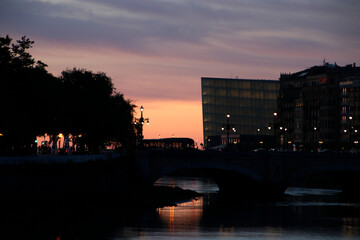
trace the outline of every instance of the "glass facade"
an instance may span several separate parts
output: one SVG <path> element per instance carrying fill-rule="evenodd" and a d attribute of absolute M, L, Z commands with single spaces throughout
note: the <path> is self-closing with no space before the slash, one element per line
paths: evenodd
<path fill-rule="evenodd" d="M 265 135 L 269 136 L 275 134 L 267 128 L 273 123 L 274 119 L 273 114 L 277 107 L 277 98 L 279 90 L 279 81 L 269 80 L 226 79 L 226 78 L 203 78 L 201 79 L 202 89 L 203 122 L 204 138 L 204 142 L 207 147 L 217 145 L 219 141 L 214 139 L 219 139 L 226 134 L 222 129 L 227 123 L 226 114 L 231 114 L 230 123 L 236 129 L 236 133 L 232 132 L 231 135 L 238 135 L 241 141 L 245 139 L 241 136 L 256 136 Z M 215 141 L 213 144 L 212 139 Z"/>

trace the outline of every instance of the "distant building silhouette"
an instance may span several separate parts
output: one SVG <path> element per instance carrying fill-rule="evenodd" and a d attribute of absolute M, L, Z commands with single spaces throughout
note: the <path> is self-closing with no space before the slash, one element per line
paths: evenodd
<path fill-rule="evenodd" d="M 287 131 L 280 133 L 281 138 L 277 138 L 278 143 L 284 148 L 288 148 L 287 144 L 295 145 L 297 149 L 312 150 L 321 148 L 338 149 L 347 149 L 357 147 L 359 138 L 358 134 L 360 117 L 360 68 L 353 64 L 341 67 L 336 64 L 331 64 L 324 62 L 323 66 L 315 66 L 293 74 L 281 74 L 280 79 L 280 89 L 278 101 L 278 117 L 280 125 L 287 128 Z"/>
<path fill-rule="evenodd" d="M 279 80 L 260 80 L 225 78 L 214 78 L 205 77 L 201 78 L 202 92 L 203 120 L 204 139 L 205 147 L 209 148 L 227 143 L 227 138 L 226 128 L 227 120 L 228 113 L 231 126 L 229 137 L 229 142 L 240 144 L 244 148 L 253 148 L 271 144 L 274 140 L 274 131 L 267 129 L 274 121 L 274 116 L 273 114 L 276 109 L 277 98 L 279 89 Z"/>

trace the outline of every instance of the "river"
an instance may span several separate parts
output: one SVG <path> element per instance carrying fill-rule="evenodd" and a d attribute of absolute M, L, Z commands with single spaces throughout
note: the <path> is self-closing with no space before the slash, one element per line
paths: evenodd
<path fill-rule="evenodd" d="M 271 202 L 242 202 L 238 200 L 233 202 L 229 199 L 219 199 L 217 184 L 210 179 L 192 178 L 161 178 L 156 184 L 164 186 L 177 186 L 201 192 L 205 195 L 198 199 L 181 203 L 177 206 L 160 208 L 156 210 L 156 224 L 133 227 L 129 226 L 124 229 L 126 239 L 190 239 L 194 240 L 219 239 L 292 239 L 300 240 L 307 239 L 360 239 L 360 202 L 343 202 L 339 200 L 339 190 L 332 189 L 298 188 L 289 188 L 286 192 L 287 196 L 284 200 Z"/>
<path fill-rule="evenodd" d="M 322 239 L 360 239 L 360 202 L 345 202 L 340 200 L 338 195 L 340 191 L 332 189 L 289 188 L 286 192 L 286 198 L 280 201 L 254 202 L 247 202 L 240 199 L 223 199 L 219 196 L 217 184 L 210 179 L 186 177 L 166 177 L 157 181 L 155 185 L 164 186 L 176 186 L 197 191 L 203 193 L 203 197 L 197 199 L 181 202 L 176 206 L 153 209 L 135 208 L 127 209 L 127 206 L 117 206 L 116 203 L 97 205 L 89 205 L 83 204 L 72 206 L 57 201 L 56 206 L 49 200 L 41 209 L 28 207 L 24 211 L 17 208 L 10 210 L 2 209 L 0 239 L 26 239 L 77 240 L 88 239 L 105 240 L 140 239 L 158 240 L 165 239 L 190 239 L 194 240 L 225 239 L 285 239 L 289 240 Z"/>

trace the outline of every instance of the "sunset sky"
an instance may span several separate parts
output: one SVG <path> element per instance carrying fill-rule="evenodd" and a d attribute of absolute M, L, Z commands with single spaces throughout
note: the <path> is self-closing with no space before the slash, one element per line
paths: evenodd
<path fill-rule="evenodd" d="M 144 132 L 145 138 L 170 137 L 190 137 L 202 143 L 201 77 L 233 77 L 257 79 L 277 79 L 282 72 L 296 72 L 315 65 L 321 65 L 324 58 L 329 62 L 341 65 L 360 62 L 360 0 L 354 0 L 197 0 L 29 0 L 0 0 L 0 36 L 10 35 L 16 41 L 24 34 L 36 43 L 31 51 L 33 57 L 48 64 L 48 71 L 57 76 L 65 69 L 75 67 L 104 72 L 111 77 L 117 90 L 123 93 L 139 107 L 143 104 L 145 117 L 150 117 L 150 125 L 145 127 Z"/>

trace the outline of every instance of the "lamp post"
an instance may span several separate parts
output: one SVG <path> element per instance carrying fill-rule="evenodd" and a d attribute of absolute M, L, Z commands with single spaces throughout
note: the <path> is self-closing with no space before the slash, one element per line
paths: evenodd
<path fill-rule="evenodd" d="M 149 126 L 149 118 L 145 118 L 143 117 L 143 113 L 144 109 L 142 105 L 140 108 L 141 113 L 141 117 L 139 118 L 135 118 L 135 122 L 134 123 L 137 130 L 137 135 L 138 145 L 141 144 L 144 137 L 143 134 L 143 126 L 146 121 L 147 126 L 148 124 Z"/>
<path fill-rule="evenodd" d="M 313 129 L 314 133 L 314 137 L 315 145 L 314 143 L 315 149 L 313 150 L 317 151 L 318 138 L 317 135 L 318 137 L 316 130 L 317 132 L 317 128 L 315 125 Z"/>
<path fill-rule="evenodd" d="M 287 130 L 287 129 L 283 127 L 281 125 L 279 128 L 279 132 L 280 146 L 280 150 L 283 151 L 285 146 L 284 135 L 285 129 Z"/>
<path fill-rule="evenodd" d="M 352 130 L 353 132 L 352 125 L 352 116 L 349 116 L 349 126 L 350 124 L 349 131 L 349 151 L 351 150 L 352 146 Z"/>
<path fill-rule="evenodd" d="M 229 138 L 230 124 L 230 114 L 229 113 L 226 115 L 227 119 L 226 129 L 227 133 L 227 145 L 229 145 Z"/>
<path fill-rule="evenodd" d="M 273 125 L 274 133 L 274 148 L 276 151 L 277 143 L 277 130 L 276 132 L 277 126 L 277 112 L 275 112 L 273 113 L 274 117 L 274 127 Z"/>
<path fill-rule="evenodd" d="M 283 128 L 282 143 L 282 150 L 287 151 L 288 149 L 288 143 L 287 139 L 288 139 L 287 133 L 288 129 L 289 128 L 285 127 Z"/>
<path fill-rule="evenodd" d="M 225 130 L 226 128 L 226 141 L 227 147 L 230 143 L 230 130 L 232 126 L 233 128 L 232 129 L 235 133 L 236 131 L 235 127 L 233 127 L 235 125 L 230 124 L 230 115 L 228 112 L 226 116 L 227 120 L 227 124 L 223 127 L 220 129 Z"/>

